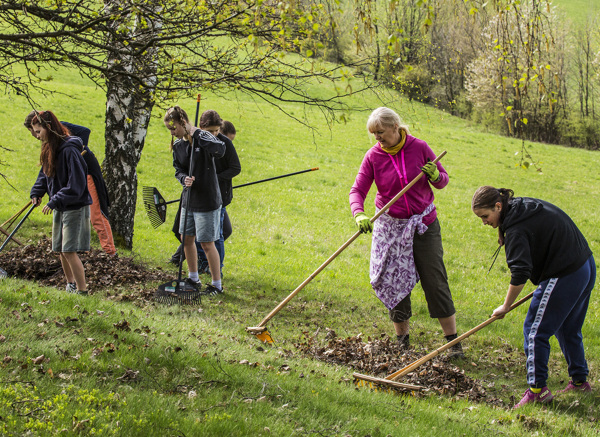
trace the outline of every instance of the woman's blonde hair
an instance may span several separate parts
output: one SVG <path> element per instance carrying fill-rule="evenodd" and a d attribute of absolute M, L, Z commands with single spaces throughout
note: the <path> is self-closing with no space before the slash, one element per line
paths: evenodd
<path fill-rule="evenodd" d="M 387 127 L 393 127 L 397 125 L 399 129 L 403 130 L 408 134 L 410 134 L 408 126 L 404 123 L 402 121 L 399 115 L 394 111 L 386 107 L 379 107 L 372 112 L 369 117 L 367 123 L 367 128 L 370 133 L 372 133 L 380 129 Z"/>

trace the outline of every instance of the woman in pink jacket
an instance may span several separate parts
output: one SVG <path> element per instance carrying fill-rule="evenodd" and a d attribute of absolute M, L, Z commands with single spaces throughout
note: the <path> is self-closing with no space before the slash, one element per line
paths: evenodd
<path fill-rule="evenodd" d="M 409 321 L 412 316 L 410 294 L 417 282 L 421 280 L 430 316 L 438 319 L 447 342 L 457 338 L 455 311 L 443 258 L 443 251 L 440 226 L 437 216 L 432 188 L 443 189 L 449 182 L 448 174 L 440 163 L 434 164 L 435 155 L 427 143 L 410 135 L 408 128 L 394 111 L 388 108 L 380 107 L 372 112 L 367 123 L 367 130 L 374 135 L 377 142 L 365 155 L 349 196 L 352 213 L 361 232 L 373 232 L 370 266 L 371 284 L 377 296 L 388 309 L 401 349 L 409 348 Z M 379 217 L 373 225 L 364 211 L 364 201 L 374 181 L 378 189 L 375 202 L 377 211 L 384 206 L 422 171 L 428 176 L 421 179 L 384 214 Z M 455 358 L 465 357 L 459 342 L 450 349 L 450 357 Z"/>

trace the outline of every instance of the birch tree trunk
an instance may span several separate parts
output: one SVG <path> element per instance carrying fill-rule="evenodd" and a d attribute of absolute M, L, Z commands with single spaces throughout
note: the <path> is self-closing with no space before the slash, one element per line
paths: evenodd
<path fill-rule="evenodd" d="M 106 76 L 107 100 L 105 126 L 105 159 L 103 163 L 104 175 L 111 201 L 110 212 L 110 221 L 116 245 L 131 249 L 133 244 L 134 224 L 137 196 L 137 174 L 136 169 L 140 159 L 154 103 L 154 93 L 157 80 L 156 49 L 148 49 L 141 54 L 127 51 L 129 44 L 123 44 L 122 30 L 120 37 L 115 39 L 113 47 L 118 49 L 110 52 L 107 60 L 110 73 Z M 154 29 L 154 34 L 158 33 L 161 23 L 154 22 L 149 25 L 145 21 L 143 37 L 147 40 L 154 35 L 148 32 L 148 28 Z M 105 4 L 113 8 L 119 7 L 120 0 L 106 0 Z M 143 78 L 144 86 L 133 80 L 134 76 Z M 136 27 L 131 27 L 129 33 L 133 39 L 136 32 Z M 115 22 L 114 26 L 119 26 L 120 22 Z"/>

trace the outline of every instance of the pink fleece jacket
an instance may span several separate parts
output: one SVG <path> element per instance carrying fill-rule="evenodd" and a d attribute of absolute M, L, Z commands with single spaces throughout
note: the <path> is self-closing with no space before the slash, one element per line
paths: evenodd
<path fill-rule="evenodd" d="M 393 156 L 382 150 L 379 143 L 375 144 L 365 155 L 354 183 L 350 191 L 349 199 L 352 213 L 364 212 L 364 201 L 374 180 L 378 190 L 375 200 L 376 207 L 380 209 L 384 206 L 421 172 L 420 168 L 430 160 L 434 160 L 436 156 L 426 142 L 407 134 L 406 143 L 399 153 Z M 434 196 L 431 185 L 438 189 L 444 188 L 449 183 L 449 177 L 442 165 L 438 161 L 437 166 L 440 173 L 440 178 L 438 182 L 432 184 L 425 175 L 414 185 L 387 211 L 390 216 L 397 218 L 407 219 L 413 215 L 422 213 L 429 204 L 433 202 Z M 425 225 L 431 224 L 437 216 L 435 209 L 422 220 Z"/>

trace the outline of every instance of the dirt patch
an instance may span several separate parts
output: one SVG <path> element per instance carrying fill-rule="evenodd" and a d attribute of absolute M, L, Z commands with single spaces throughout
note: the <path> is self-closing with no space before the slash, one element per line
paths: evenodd
<path fill-rule="evenodd" d="M 90 293 L 105 291 L 109 297 L 118 300 L 152 299 L 155 288 L 149 289 L 147 284 L 153 282 L 166 282 L 175 278 L 173 274 L 164 272 L 161 268 L 150 269 L 132 257 L 111 256 L 100 250 L 93 248 L 88 252 L 81 253 L 80 256 L 86 272 L 86 279 Z M 12 248 L 11 250 L 0 253 L 0 265 L 9 275 L 23 279 L 35 281 L 44 286 L 53 286 L 63 290 L 67 284 L 63 273 L 58 255 L 51 250 L 51 239 L 43 238 L 35 244 Z"/>
<path fill-rule="evenodd" d="M 333 331 L 329 330 L 327 336 L 328 340 L 327 344 L 319 344 L 313 337 L 305 337 L 305 341 L 297 342 L 296 347 L 305 354 L 327 363 L 347 366 L 359 373 L 382 378 L 411 364 L 431 351 L 420 351 L 412 348 L 407 351 L 400 350 L 395 339 L 393 340 L 384 333 L 380 339 L 367 339 L 366 343 L 360 335 L 344 338 L 337 337 Z M 424 391 L 414 392 L 415 396 L 445 395 L 477 402 L 485 402 L 500 406 L 505 405 L 502 400 L 488 395 L 482 383 L 465 375 L 465 371 L 453 363 L 442 353 L 397 381 L 427 387 Z M 464 363 L 469 361 L 460 360 Z"/>

